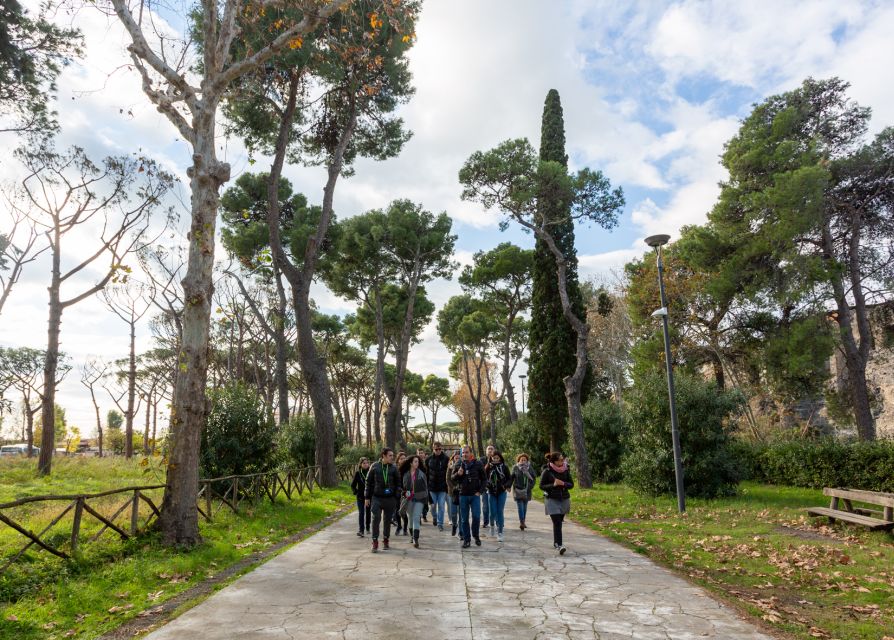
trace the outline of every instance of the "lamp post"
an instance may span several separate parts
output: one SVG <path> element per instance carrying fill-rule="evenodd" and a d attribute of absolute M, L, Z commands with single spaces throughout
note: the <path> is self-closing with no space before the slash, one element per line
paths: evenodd
<path fill-rule="evenodd" d="M 667 374 L 673 450 L 677 499 L 679 513 L 685 513 L 685 496 L 679 430 L 675 402 L 675 393 L 672 358 L 670 345 L 669 330 L 668 308 L 663 280 L 663 271 L 662 248 L 669 240 L 671 236 L 664 234 L 650 236 L 645 239 L 646 244 L 655 249 L 657 260 L 658 279 L 661 308 L 655 311 L 652 315 L 661 317 L 662 321 Z"/>
<path fill-rule="evenodd" d="M 526 375 L 520 375 L 519 377 L 521 381 L 522 406 L 522 414 L 525 414 L 525 383 Z"/>

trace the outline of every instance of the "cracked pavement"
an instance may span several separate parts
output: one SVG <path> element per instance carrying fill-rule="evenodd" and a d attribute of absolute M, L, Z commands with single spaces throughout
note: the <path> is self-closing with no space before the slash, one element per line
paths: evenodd
<path fill-rule="evenodd" d="M 419 549 L 414 549 L 407 536 L 393 536 L 391 551 L 370 554 L 370 538 L 356 537 L 356 511 L 255 569 L 147 637 L 152 640 L 195 638 L 218 640 L 338 638 L 489 640 L 617 639 L 622 638 L 676 640 L 694 638 L 771 639 L 702 590 L 645 558 L 572 523 L 565 523 L 564 540 L 569 552 L 560 557 L 552 548 L 551 524 L 540 503 L 530 503 L 527 531 L 519 531 L 513 502 L 506 505 L 506 540 L 502 544 L 489 537 L 482 537 L 482 546 L 461 551 L 458 539 L 423 522 Z"/>

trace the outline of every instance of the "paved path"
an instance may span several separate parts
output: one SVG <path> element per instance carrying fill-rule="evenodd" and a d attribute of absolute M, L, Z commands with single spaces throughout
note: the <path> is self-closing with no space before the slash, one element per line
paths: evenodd
<path fill-rule="evenodd" d="M 403 536 L 392 538 L 392 551 L 371 554 L 369 538 L 357 538 L 355 512 L 256 569 L 148 637 L 152 640 L 194 639 L 221 640 L 325 638 L 403 640 L 449 640 L 596 638 L 603 640 L 619 638 L 678 640 L 690 638 L 769 639 L 729 608 L 718 603 L 697 588 L 646 559 L 579 526 L 566 523 L 565 540 L 569 552 L 561 558 L 552 548 L 550 522 L 539 504 L 532 503 L 528 518 L 530 527 L 525 533 L 518 529 L 513 502 L 506 509 L 507 528 L 505 544 L 484 536 L 483 547 L 460 551 L 457 538 L 424 523 L 418 551 Z"/>

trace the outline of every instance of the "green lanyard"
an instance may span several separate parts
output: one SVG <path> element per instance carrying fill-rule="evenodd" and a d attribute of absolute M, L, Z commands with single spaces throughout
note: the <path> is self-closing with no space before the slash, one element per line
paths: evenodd
<path fill-rule="evenodd" d="M 388 474 L 387 467 L 390 465 L 383 465 L 382 468 L 384 484 L 385 484 L 385 488 L 387 489 L 388 483 Z"/>

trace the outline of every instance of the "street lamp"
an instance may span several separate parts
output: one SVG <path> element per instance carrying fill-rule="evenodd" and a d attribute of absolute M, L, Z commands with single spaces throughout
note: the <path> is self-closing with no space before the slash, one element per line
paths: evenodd
<path fill-rule="evenodd" d="M 675 404 L 675 394 L 672 359 L 669 334 L 668 313 L 668 307 L 663 280 L 663 271 L 662 248 L 669 240 L 671 236 L 664 234 L 650 236 L 645 239 L 646 244 L 655 249 L 657 260 L 658 278 L 661 308 L 652 313 L 652 317 L 659 316 L 662 320 L 666 361 L 673 450 L 678 508 L 680 513 L 685 512 L 685 498 L 683 472 L 681 460 L 681 450 L 678 423 Z"/>
<path fill-rule="evenodd" d="M 521 384 L 522 402 L 522 414 L 525 414 L 525 383 L 526 375 L 520 375 Z"/>

